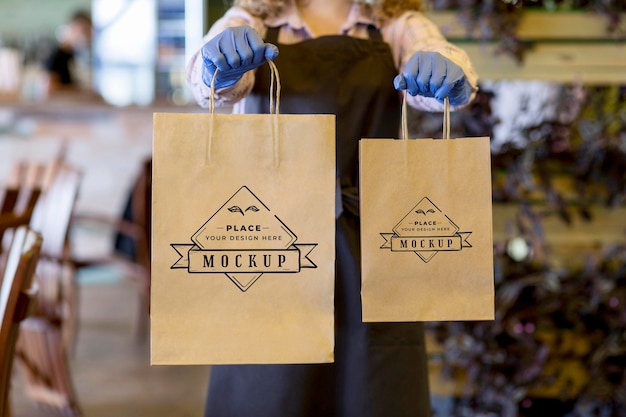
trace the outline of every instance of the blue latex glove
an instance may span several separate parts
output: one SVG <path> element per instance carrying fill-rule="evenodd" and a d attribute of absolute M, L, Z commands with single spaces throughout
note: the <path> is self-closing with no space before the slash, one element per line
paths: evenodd
<path fill-rule="evenodd" d="M 240 26 L 226 29 L 207 42 L 202 48 L 201 52 L 204 63 L 202 78 L 205 84 L 210 87 L 214 74 L 218 70 L 215 87 L 217 89 L 231 86 L 241 79 L 244 73 L 258 67 L 266 62 L 265 58 L 274 59 L 278 54 L 278 48 L 273 44 L 265 43 L 254 29 L 248 26 Z"/>
<path fill-rule="evenodd" d="M 413 96 L 418 95 L 435 98 L 442 103 L 447 95 L 451 105 L 462 105 L 468 101 L 472 93 L 472 88 L 459 66 L 439 53 L 435 52 L 417 52 L 409 59 L 403 72 L 395 77 L 394 85 L 397 90 L 406 90 Z"/>

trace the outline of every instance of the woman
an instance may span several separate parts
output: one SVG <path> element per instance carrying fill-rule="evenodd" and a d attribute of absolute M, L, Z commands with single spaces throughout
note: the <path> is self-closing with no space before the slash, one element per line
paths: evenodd
<path fill-rule="evenodd" d="M 47 58 L 45 63 L 45 67 L 49 76 L 48 87 L 50 94 L 60 91 L 75 91 L 85 87 L 81 85 L 81 81 L 78 72 L 77 63 L 77 53 L 88 47 L 91 41 L 92 29 L 92 23 L 89 12 L 81 10 L 77 10 L 72 16 L 68 23 L 59 31 L 58 38 L 58 43 Z"/>
<path fill-rule="evenodd" d="M 434 24 L 420 14 L 421 2 L 417 0 L 382 0 L 364 3 L 347 0 L 235 0 L 234 6 L 210 28 L 202 48 L 191 58 L 187 74 L 188 82 L 199 104 L 206 107 L 209 103 L 211 81 L 215 75 L 215 101 L 217 105 L 232 105 L 236 113 L 268 113 L 269 70 L 264 59 L 273 59 L 278 68 L 281 82 L 281 113 L 333 113 L 337 115 L 337 176 L 342 198 L 337 210 L 336 235 L 336 334 L 335 363 L 320 365 L 243 365 L 213 367 L 205 412 L 206 417 L 302 417 L 306 416 L 379 417 L 429 416 L 430 410 L 423 328 L 419 323 L 365 323 L 361 322 L 358 196 L 358 140 L 364 137 L 397 137 L 401 112 L 401 96 L 396 90 L 408 90 L 407 104 L 426 111 L 440 111 L 446 95 L 454 108 L 468 103 L 477 92 L 477 77 L 466 54 L 446 41 Z"/>

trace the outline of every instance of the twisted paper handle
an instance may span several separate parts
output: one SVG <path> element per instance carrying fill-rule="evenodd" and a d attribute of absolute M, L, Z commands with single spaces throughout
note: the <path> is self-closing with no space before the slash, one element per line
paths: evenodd
<path fill-rule="evenodd" d="M 269 108 L 270 114 L 279 115 L 281 85 L 278 70 L 275 63 L 271 60 L 267 58 L 265 59 L 270 67 L 270 72 L 271 76 L 270 80 L 269 103 Z M 213 134 L 213 126 L 214 124 L 213 117 L 215 110 L 215 81 L 219 70 L 216 70 L 211 81 L 210 90 L 209 107 L 209 111 L 211 115 L 211 121 L 209 135 L 207 142 L 207 147 L 205 152 L 207 164 L 211 161 L 211 153 Z M 274 164 L 279 165 L 279 142 L 277 137 L 278 127 L 277 118 L 275 117 L 272 124 L 273 150 Z"/>
<path fill-rule="evenodd" d="M 280 98 L 280 92 L 281 88 L 278 70 L 274 62 L 266 57 L 266 60 L 270 67 L 271 78 L 270 83 L 270 114 L 279 114 Z M 215 82 L 219 70 L 216 70 L 211 81 L 210 89 L 209 108 L 209 113 L 214 114 L 215 106 Z"/>
<path fill-rule="evenodd" d="M 445 97 L 444 101 L 443 128 L 443 139 L 450 139 L 450 106 L 448 97 Z M 409 136 L 408 132 L 407 109 L 407 92 L 405 89 L 403 93 L 402 114 L 401 122 L 402 126 L 402 134 L 404 140 L 408 140 Z"/>

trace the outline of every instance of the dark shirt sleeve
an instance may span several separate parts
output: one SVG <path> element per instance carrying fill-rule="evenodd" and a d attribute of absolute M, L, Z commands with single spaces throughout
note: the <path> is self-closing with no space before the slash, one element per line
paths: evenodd
<path fill-rule="evenodd" d="M 60 84 L 67 85 L 71 85 L 75 83 L 75 81 L 71 73 L 71 66 L 74 59 L 73 53 L 57 47 L 50 55 L 45 64 L 47 71 L 51 74 L 55 74 Z"/>

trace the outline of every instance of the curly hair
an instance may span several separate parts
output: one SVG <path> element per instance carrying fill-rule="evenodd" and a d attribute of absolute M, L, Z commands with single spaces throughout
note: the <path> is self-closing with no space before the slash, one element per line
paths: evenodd
<path fill-rule="evenodd" d="M 365 7 L 366 12 L 376 19 L 388 19 L 398 16 L 404 12 L 410 10 L 414 10 L 419 11 L 423 10 L 423 0 L 353 0 L 362 3 Z M 233 4 L 244 9 L 253 15 L 262 18 L 273 17 L 279 15 L 282 11 L 290 2 L 296 0 L 233 0 Z"/>

